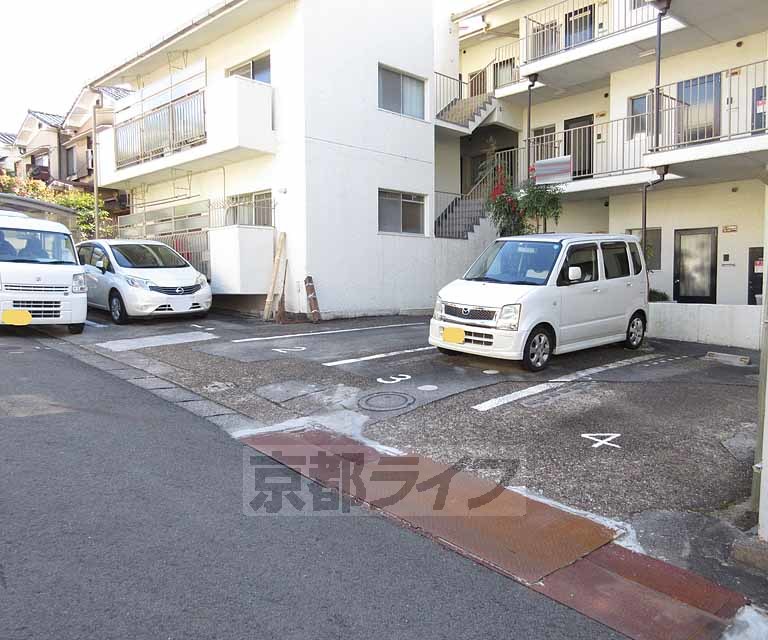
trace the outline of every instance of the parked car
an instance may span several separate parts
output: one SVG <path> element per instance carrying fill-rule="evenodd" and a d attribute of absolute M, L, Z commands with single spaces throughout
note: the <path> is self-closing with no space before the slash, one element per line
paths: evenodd
<path fill-rule="evenodd" d="M 118 324 L 123 324 L 135 317 L 187 314 L 204 317 L 210 309 L 212 301 L 211 289 L 206 277 L 191 266 L 180 254 L 161 242 L 145 240 L 95 240 L 77 244 L 77 252 L 80 262 L 84 265 L 88 287 L 88 305 L 109 311 L 113 321 Z"/>
<path fill-rule="evenodd" d="M 32 325 L 67 325 L 71 334 L 83 333 L 87 313 L 86 282 L 83 268 L 78 262 L 73 241 L 69 229 L 60 223 L 32 218 L 20 213 L 0 210 L 0 324 L 19 326 Z"/>
<path fill-rule="evenodd" d="M 645 265 L 638 239 L 633 236 L 581 234 L 559 235 L 545 234 L 503 238 L 494 242 L 469 269 L 462 279 L 454 281 L 440 291 L 431 323 L 429 342 L 444 353 L 462 352 L 502 359 L 519 360 L 531 371 L 539 371 L 548 366 L 551 356 L 622 341 L 630 349 L 639 349 L 645 334 L 648 315 L 648 282 Z"/>

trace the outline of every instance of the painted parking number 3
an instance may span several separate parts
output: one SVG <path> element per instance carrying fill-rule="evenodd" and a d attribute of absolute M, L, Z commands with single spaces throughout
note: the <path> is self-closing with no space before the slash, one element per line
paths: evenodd
<path fill-rule="evenodd" d="M 403 374 L 404 375 L 392 376 L 388 378 L 378 378 L 377 381 L 382 384 L 396 384 L 413 379 L 411 376 Z"/>
<path fill-rule="evenodd" d="M 294 348 L 281 348 L 271 349 L 275 352 L 282 354 L 287 354 L 297 352 L 301 352 L 306 351 L 307 347 L 298 347 Z"/>

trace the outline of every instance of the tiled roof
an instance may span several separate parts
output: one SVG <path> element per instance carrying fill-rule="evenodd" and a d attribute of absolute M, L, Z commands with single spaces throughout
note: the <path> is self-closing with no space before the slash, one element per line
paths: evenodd
<path fill-rule="evenodd" d="M 101 87 L 100 90 L 105 94 L 115 100 L 119 100 L 133 93 L 132 91 L 124 88 L 111 86 Z"/>
<path fill-rule="evenodd" d="M 64 120 L 63 116 L 37 111 L 30 110 L 29 114 L 46 124 L 53 127 L 59 127 L 63 124 Z"/>
<path fill-rule="evenodd" d="M 9 145 L 14 144 L 16 138 L 15 134 L 8 133 L 4 133 L 0 132 L 0 144 L 4 144 Z"/>

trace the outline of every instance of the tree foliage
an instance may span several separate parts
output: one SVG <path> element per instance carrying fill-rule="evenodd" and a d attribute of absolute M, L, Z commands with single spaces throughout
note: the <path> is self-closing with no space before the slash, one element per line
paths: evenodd
<path fill-rule="evenodd" d="M 0 175 L 0 193 L 11 193 L 23 197 L 31 198 L 63 206 L 76 211 L 77 215 L 77 226 L 84 239 L 93 239 L 95 229 L 94 202 L 94 197 L 92 193 L 78 190 L 58 191 L 50 188 L 42 181 L 29 178 L 21 178 L 4 175 Z M 104 203 L 100 198 L 99 205 L 99 213 L 100 233 L 101 237 L 110 237 L 114 231 L 111 217 L 104 207 Z"/>
<path fill-rule="evenodd" d="M 547 229 L 547 221 L 551 220 L 557 223 L 562 213 L 562 203 L 561 199 L 562 189 L 561 185 L 537 185 L 531 168 L 530 178 L 518 188 L 514 187 L 511 176 L 507 175 L 502 166 L 495 166 L 495 183 L 488 200 L 491 220 L 501 236 L 523 235 Z"/>

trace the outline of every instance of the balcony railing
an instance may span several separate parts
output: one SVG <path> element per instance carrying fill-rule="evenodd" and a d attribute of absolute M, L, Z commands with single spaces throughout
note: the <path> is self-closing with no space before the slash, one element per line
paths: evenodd
<path fill-rule="evenodd" d="M 658 87 L 661 108 L 659 151 L 699 144 L 748 137 L 768 133 L 768 59 L 757 62 Z"/>
<path fill-rule="evenodd" d="M 658 13 L 654 7 L 643 0 L 615 0 L 608 2 L 596 2 L 592 0 L 565 0 L 526 16 L 525 61 L 529 63 L 590 42 L 653 22 Z"/>
<path fill-rule="evenodd" d="M 115 157 L 117 169 L 149 161 L 159 157 L 166 156 L 206 141 L 206 124 L 204 91 L 199 91 L 178 99 L 115 126 Z"/>
<path fill-rule="evenodd" d="M 200 230 L 200 231 L 162 235 L 160 236 L 150 236 L 146 239 L 162 242 L 172 248 L 183 257 L 196 269 L 211 279 L 210 256 L 208 230 Z"/>

